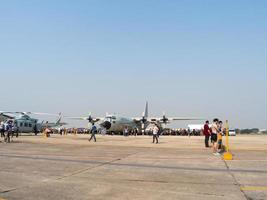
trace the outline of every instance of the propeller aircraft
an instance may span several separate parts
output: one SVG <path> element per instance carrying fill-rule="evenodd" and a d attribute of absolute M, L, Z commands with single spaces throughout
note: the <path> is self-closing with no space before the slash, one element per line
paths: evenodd
<path fill-rule="evenodd" d="M 93 124 L 95 124 L 100 132 L 103 133 L 110 132 L 117 133 L 121 133 L 124 131 L 125 127 L 127 127 L 129 131 L 136 129 L 143 132 L 144 133 L 147 127 L 151 124 L 155 124 L 162 128 L 165 128 L 165 126 L 173 121 L 196 120 L 202 120 L 204 119 L 196 118 L 172 117 L 166 117 L 165 113 L 164 112 L 162 117 L 149 117 L 148 114 L 148 102 L 146 102 L 146 104 L 144 112 L 142 113 L 142 117 L 138 117 L 134 118 L 126 117 L 115 114 L 111 115 L 107 113 L 105 117 L 94 117 L 90 112 L 88 116 L 84 117 L 67 117 L 65 118 L 79 120 L 87 120 L 90 127 Z"/>

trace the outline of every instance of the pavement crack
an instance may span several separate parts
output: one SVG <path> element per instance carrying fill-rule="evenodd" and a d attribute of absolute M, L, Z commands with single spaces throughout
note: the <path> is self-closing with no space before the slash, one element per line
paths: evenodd
<path fill-rule="evenodd" d="M 19 188 L 13 188 L 11 189 L 5 190 L 0 192 L 0 194 L 2 194 L 14 191 L 18 189 L 21 189 Z"/>
<path fill-rule="evenodd" d="M 81 174 L 87 171 L 97 168 L 102 166 L 107 165 L 120 160 L 121 159 L 114 159 L 114 160 L 107 162 L 102 163 L 98 165 L 91 167 L 76 171 L 70 174 L 60 177 L 54 180 L 61 180 L 69 177 L 74 176 L 78 174 Z"/>
<path fill-rule="evenodd" d="M 242 186 L 238 181 L 230 168 L 225 160 L 223 160 L 224 163 L 226 167 L 228 173 L 230 174 L 234 181 L 234 185 L 237 185 L 238 186 L 240 191 L 243 195 L 245 198 L 245 199 L 250 200 L 251 200 L 241 188 Z"/>
<path fill-rule="evenodd" d="M 131 156 L 137 154 L 138 152 L 131 154 L 124 156 L 126 157 L 119 158 L 106 162 L 99 164 L 95 166 L 91 167 L 76 171 L 70 174 L 60 177 L 54 180 L 60 180 L 70 177 L 80 174 L 85 173 L 83 172 L 89 171 L 93 169 L 95 169 L 101 167 L 105 165 L 108 165 L 118 161 L 122 161 L 121 160 Z"/>
<path fill-rule="evenodd" d="M 44 184 L 50 181 L 55 180 L 61 180 L 69 177 L 74 176 L 78 174 L 80 174 L 95 168 L 100 167 L 104 165 L 107 165 L 113 162 L 115 162 L 122 159 L 120 159 L 119 157 L 119 159 L 115 159 L 108 162 L 103 163 L 92 167 L 76 171 L 68 175 L 63 176 L 55 179 L 53 179 L 42 181 L 39 183 L 37 183 L 38 184 Z M 3 194 L 15 191 L 21 189 L 33 186 L 33 185 L 37 185 L 36 184 L 35 182 L 35 184 L 31 184 L 20 187 L 10 189 L 6 190 L 0 192 L 0 194 Z"/>
<path fill-rule="evenodd" d="M 102 166 L 111 164 L 117 161 L 119 161 L 126 158 L 131 156 L 137 154 L 138 152 L 131 154 L 124 156 L 126 157 L 119 158 L 106 162 L 99 164 L 95 166 L 80 170 L 74 172 L 68 175 L 63 176 L 55 179 L 49 179 L 44 181 L 44 180 L 38 183 L 30 184 L 23 186 L 15 188 L 5 190 L 0 192 L 0 194 L 4 194 L 15 191 L 21 189 L 27 188 L 35 185 L 45 184 L 50 181 L 57 180 L 61 180 L 69 177 L 74 176 L 78 174 L 81 174 L 85 172 Z M 1 197 L 0 199 L 1 200 Z"/>

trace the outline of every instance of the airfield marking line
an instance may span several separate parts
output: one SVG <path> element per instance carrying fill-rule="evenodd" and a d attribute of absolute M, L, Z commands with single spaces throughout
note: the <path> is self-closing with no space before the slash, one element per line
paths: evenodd
<path fill-rule="evenodd" d="M 68 157 L 66 158 L 70 157 L 81 158 L 81 159 L 88 158 L 106 158 L 106 156 L 84 156 L 68 155 L 58 155 L 54 154 L 56 155 L 48 154 L 38 154 L 38 158 L 41 158 L 42 156 L 45 157 L 43 156 L 48 157 L 61 157 L 63 158 Z M 8 154 L 0 154 L 0 156 L 13 157 L 21 157 L 23 158 L 27 156 L 29 157 L 33 157 L 35 156 L 36 158 L 36 154 L 18 154 L 10 153 Z"/>
<path fill-rule="evenodd" d="M 88 156 L 86 155 L 82 156 L 78 156 L 74 154 L 72 155 L 68 155 L 50 154 L 38 154 L 38 158 L 41 158 L 42 156 L 49 157 L 62 157 L 63 159 L 65 158 L 72 157 L 84 159 L 85 158 L 106 158 L 106 156 Z M 179 157 L 162 158 L 154 157 L 141 157 L 139 158 L 145 161 L 148 160 L 156 160 L 154 159 L 161 160 L 178 160 L 182 159 L 191 160 L 199 160 L 199 157 Z M 9 154 L 0 154 L 0 156 L 21 157 L 20 156 L 23 158 L 26 156 L 36 156 L 36 154 L 29 153 L 27 154 L 7 153 Z M 249 161 L 267 161 L 267 160 L 246 160 Z M 205 158 L 206 160 L 210 160 L 212 158 Z M 130 158 L 134 160 L 137 158 Z M 243 161 L 242 159 L 241 161 Z"/>
<path fill-rule="evenodd" d="M 133 186 L 132 188 L 131 186 L 131 190 L 133 190 L 137 191 L 137 192 L 141 190 L 142 191 L 146 190 L 147 193 L 156 193 L 154 192 L 161 194 L 165 194 L 167 193 L 172 194 L 176 194 L 182 196 L 180 195 L 185 195 L 198 196 L 195 198 L 196 200 L 199 195 L 200 195 L 204 197 L 208 196 L 223 197 L 226 195 L 222 194 L 215 193 L 211 194 L 213 193 L 203 192 L 196 192 L 198 193 L 191 192 L 187 192 L 177 191 L 166 189 L 164 191 L 162 190 L 158 190 L 156 191 L 152 189 L 145 188 L 145 189 L 141 187 L 142 188 L 139 188 L 135 186 Z M 120 186 L 122 189 L 125 188 L 125 192 L 128 188 L 129 190 L 128 186 L 122 185 Z"/>
<path fill-rule="evenodd" d="M 231 148 L 231 150 L 238 151 L 267 151 L 267 148 L 263 149 L 257 148 Z"/>
<path fill-rule="evenodd" d="M 158 183 L 162 183 L 177 184 L 182 184 L 203 185 L 203 182 L 198 182 L 182 181 L 162 181 L 152 180 L 136 179 L 121 179 L 122 181 L 135 182 L 151 183 L 153 182 Z M 221 185 L 225 186 L 229 186 L 229 184 L 225 183 L 224 184 L 220 183 L 216 183 L 210 182 L 209 183 L 205 183 L 205 185 L 214 185 L 223 186 Z"/>
<path fill-rule="evenodd" d="M 241 190 L 244 191 L 267 191 L 267 186 L 244 186 L 240 187 Z"/>
<path fill-rule="evenodd" d="M 92 160 L 79 160 L 67 159 L 51 158 L 35 156 L 36 157 L 26 156 L 13 156 L 0 154 L 0 157 L 8 157 L 24 159 L 41 160 L 51 161 L 68 162 L 81 163 L 90 164 L 107 165 L 114 166 L 127 167 L 146 168 L 153 168 L 171 170 L 178 170 L 197 171 L 203 171 L 222 172 L 230 171 L 233 172 L 237 172 L 256 173 L 267 173 L 267 171 L 265 170 L 253 170 L 233 169 L 220 169 L 200 168 L 190 168 L 174 166 L 154 165 L 141 164 L 127 163 L 115 163 L 116 160 L 115 160 L 108 162 Z M 132 155 L 139 153 L 138 151 L 137 153 L 131 154 L 123 158 L 119 158 L 118 160 L 124 159 Z"/>
<path fill-rule="evenodd" d="M 267 160 L 253 160 L 253 159 L 237 160 L 236 158 L 235 160 L 231 160 L 230 162 L 250 162 L 251 161 L 251 162 L 267 162 Z M 229 162 L 229 161 L 228 162 Z"/>

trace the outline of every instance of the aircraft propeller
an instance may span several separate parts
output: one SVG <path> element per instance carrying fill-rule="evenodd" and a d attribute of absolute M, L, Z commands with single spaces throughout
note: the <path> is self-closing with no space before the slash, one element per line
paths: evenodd
<path fill-rule="evenodd" d="M 163 112 L 163 115 L 161 119 L 160 120 L 161 123 L 165 126 L 169 123 L 169 120 L 166 116 L 165 112 Z M 164 127 L 164 128 L 165 128 L 166 127 Z"/>
<path fill-rule="evenodd" d="M 92 114 L 93 113 L 89 112 L 88 117 L 87 119 L 89 123 L 93 124 L 94 122 L 94 117 L 93 119 Z"/>

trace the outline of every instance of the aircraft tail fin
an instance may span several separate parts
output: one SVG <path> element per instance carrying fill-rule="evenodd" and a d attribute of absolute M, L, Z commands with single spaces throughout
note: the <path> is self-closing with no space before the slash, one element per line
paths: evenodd
<path fill-rule="evenodd" d="M 58 125 L 61 123 L 62 115 L 63 114 L 59 113 L 59 116 L 56 122 L 57 126 Z"/>
<path fill-rule="evenodd" d="M 146 102 L 145 110 L 144 113 L 144 117 L 147 118 L 148 118 L 148 102 Z"/>

